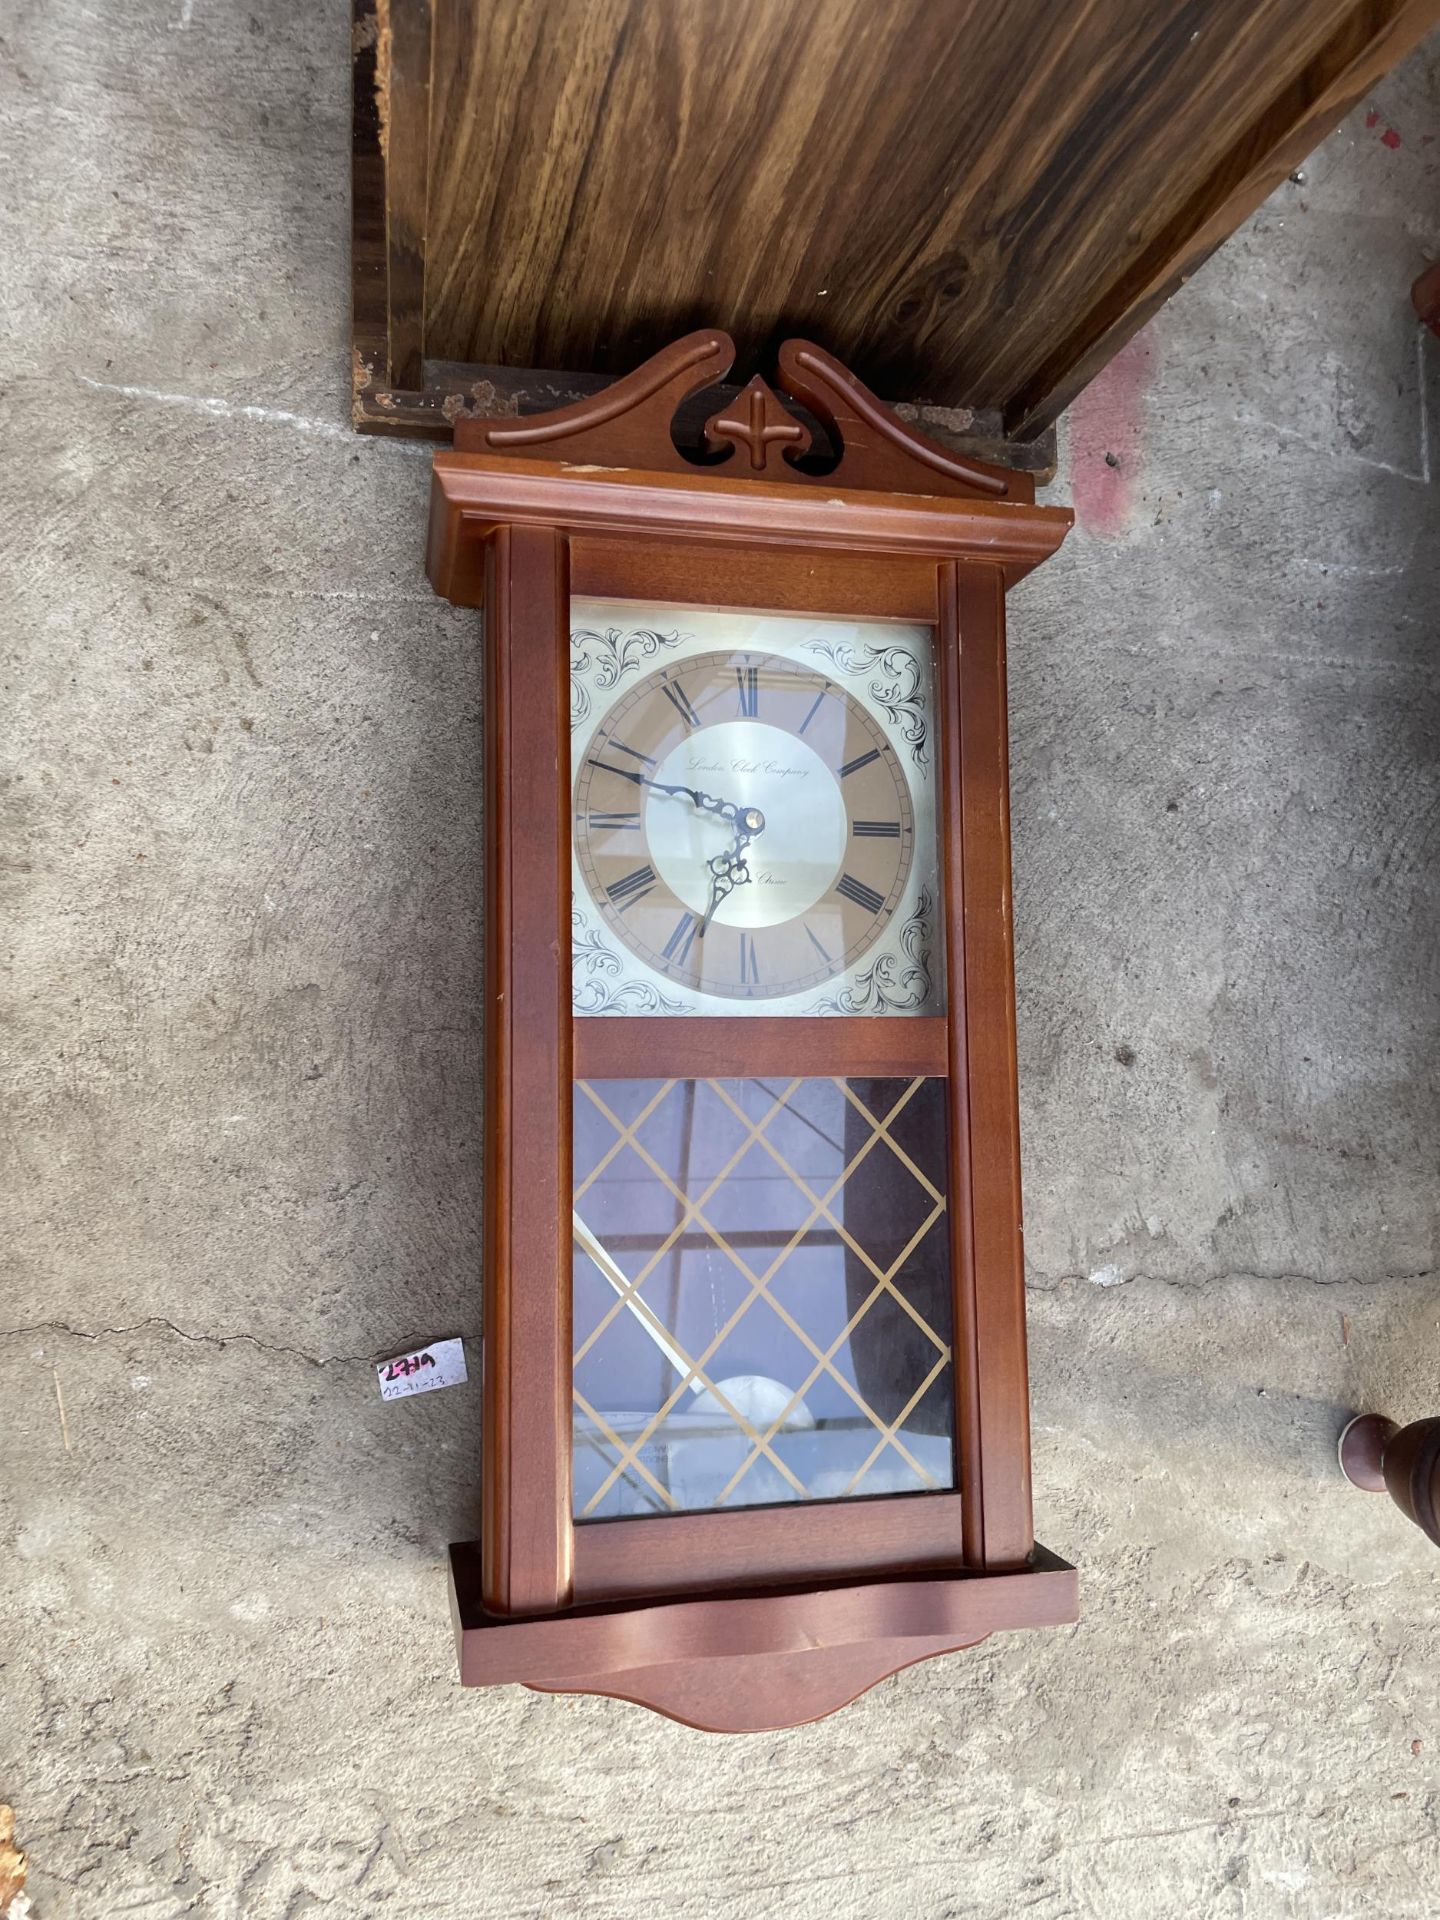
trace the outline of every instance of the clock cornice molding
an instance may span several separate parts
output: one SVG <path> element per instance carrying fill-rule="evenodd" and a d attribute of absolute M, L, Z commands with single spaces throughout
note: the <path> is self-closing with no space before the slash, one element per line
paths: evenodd
<path fill-rule="evenodd" d="M 684 408 L 728 373 L 735 353 L 727 335 L 705 329 L 677 342 L 599 394 L 548 414 L 458 422 L 454 449 L 435 454 L 428 571 L 437 592 L 458 605 L 479 605 L 483 598 L 482 543 L 497 525 L 552 527 L 577 535 L 743 546 L 751 553 L 801 545 L 836 555 L 992 562 L 1010 587 L 1058 548 L 1074 521 L 1069 508 L 1034 505 L 1031 476 L 957 457 L 898 418 L 823 350 L 802 340 L 785 342 L 778 355 L 779 385 L 820 426 L 831 447 L 823 466 L 809 464 L 815 441 L 804 421 L 786 411 L 773 389 L 758 377 L 727 405 L 686 425 Z"/>

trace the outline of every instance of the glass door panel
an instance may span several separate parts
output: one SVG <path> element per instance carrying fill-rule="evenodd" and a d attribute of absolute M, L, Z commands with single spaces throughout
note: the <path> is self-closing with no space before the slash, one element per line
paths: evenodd
<path fill-rule="evenodd" d="M 581 1519 L 949 1489 L 955 1485 L 951 1299 L 944 1080 L 779 1078 L 732 1080 L 580 1080 L 574 1099 L 574 1388 L 575 1514 Z"/>

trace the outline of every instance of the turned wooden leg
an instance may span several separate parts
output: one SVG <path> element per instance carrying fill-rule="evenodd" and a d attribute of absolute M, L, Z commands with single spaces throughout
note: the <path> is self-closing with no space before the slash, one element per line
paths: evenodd
<path fill-rule="evenodd" d="M 1440 1417 L 1419 1421 L 1402 1428 L 1380 1414 L 1359 1415 L 1347 1425 L 1339 1440 L 1340 1467 L 1351 1484 L 1367 1492 L 1388 1492 L 1397 1506 L 1435 1544 L 1440 1547 Z"/>

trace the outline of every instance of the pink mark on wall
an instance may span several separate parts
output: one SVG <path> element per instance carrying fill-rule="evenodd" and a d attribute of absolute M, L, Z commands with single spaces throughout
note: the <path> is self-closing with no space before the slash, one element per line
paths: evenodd
<path fill-rule="evenodd" d="M 1144 399 L 1156 371 L 1156 343 L 1149 327 L 1133 338 L 1080 395 L 1069 412 L 1069 439 L 1071 492 L 1078 525 L 1096 535 L 1113 539 L 1124 533 L 1133 520 L 1136 495 L 1144 458 Z"/>
<path fill-rule="evenodd" d="M 1403 144 L 1402 136 L 1394 126 L 1387 123 L 1384 131 L 1380 136 L 1381 144 L 1393 151 L 1399 149 Z M 1366 112 L 1364 123 L 1366 129 L 1372 131 L 1380 125 L 1382 117 L 1378 109 L 1372 108 Z"/>

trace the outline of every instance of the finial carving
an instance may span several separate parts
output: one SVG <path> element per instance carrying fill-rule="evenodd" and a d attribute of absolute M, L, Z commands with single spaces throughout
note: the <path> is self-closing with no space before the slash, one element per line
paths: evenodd
<path fill-rule="evenodd" d="M 768 468 L 772 447 L 784 450 L 787 458 L 807 453 L 813 440 L 809 430 L 788 411 L 762 377 L 755 375 L 739 395 L 707 420 L 704 431 L 705 444 L 711 449 L 728 442 L 746 449 L 752 471 L 759 475 Z"/>

